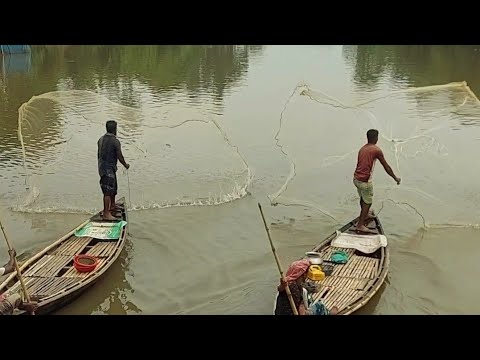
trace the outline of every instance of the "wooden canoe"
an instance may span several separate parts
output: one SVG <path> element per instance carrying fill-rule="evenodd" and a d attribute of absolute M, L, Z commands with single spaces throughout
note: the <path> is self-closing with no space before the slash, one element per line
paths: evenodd
<path fill-rule="evenodd" d="M 352 248 L 343 248 L 331 246 L 331 242 L 341 233 L 357 235 L 353 227 L 359 219 L 357 218 L 338 229 L 311 250 L 320 253 L 324 265 L 333 267 L 331 274 L 321 281 L 307 281 L 320 284 L 320 291 L 313 296 L 313 301 L 320 299 L 327 309 L 331 310 L 333 306 L 337 306 L 339 311 L 338 315 L 349 315 L 355 312 L 364 306 L 378 291 L 384 282 L 386 278 L 389 268 L 389 252 L 388 245 L 380 247 L 372 253 L 368 254 L 364 253 Z M 331 254 L 340 250 L 348 254 L 348 261 L 344 264 L 336 264 L 331 261 Z M 367 226 L 378 235 L 385 235 L 383 228 L 377 216 Z M 278 295 L 278 291 L 274 303 L 274 315 Z"/>
<path fill-rule="evenodd" d="M 123 228 L 119 238 L 103 240 L 90 237 L 75 237 L 75 232 L 90 222 L 102 222 L 101 215 L 98 213 L 29 259 L 19 268 L 28 292 L 31 297 L 38 302 L 39 307 L 36 313 L 37 315 L 48 314 L 59 309 L 74 300 L 95 283 L 111 266 L 117 260 L 125 245 L 128 229 L 128 223 Z M 73 265 L 74 257 L 78 254 L 85 254 L 95 256 L 99 263 L 93 271 L 85 273 L 78 272 Z M 15 271 L 0 285 L 0 293 L 10 294 L 15 293 L 23 293 Z M 122 217 L 124 221 L 128 222 L 127 210 L 124 197 L 117 201 L 116 205 L 121 208 Z M 15 310 L 14 315 L 25 314 L 25 311 Z"/>

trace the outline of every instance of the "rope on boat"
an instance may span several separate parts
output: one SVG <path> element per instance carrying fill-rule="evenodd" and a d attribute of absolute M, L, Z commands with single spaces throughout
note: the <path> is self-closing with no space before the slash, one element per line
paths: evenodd
<path fill-rule="evenodd" d="M 128 194 L 129 198 L 128 203 L 129 201 L 129 207 L 132 208 L 131 199 L 131 192 L 130 188 L 129 173 L 127 168 L 126 170 L 127 178 L 128 190 Z"/>

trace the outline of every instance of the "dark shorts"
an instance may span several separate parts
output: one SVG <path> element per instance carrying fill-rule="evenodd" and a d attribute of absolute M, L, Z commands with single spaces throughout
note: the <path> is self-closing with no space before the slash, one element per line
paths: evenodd
<path fill-rule="evenodd" d="M 113 196 L 117 194 L 117 189 L 118 189 L 116 173 L 112 171 L 108 171 L 106 175 L 102 176 L 100 180 L 100 186 L 104 195 L 109 196 Z"/>

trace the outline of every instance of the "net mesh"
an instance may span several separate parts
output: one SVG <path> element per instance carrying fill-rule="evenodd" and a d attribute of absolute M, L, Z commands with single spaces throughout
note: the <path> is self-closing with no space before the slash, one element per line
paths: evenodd
<path fill-rule="evenodd" d="M 479 211 L 476 205 L 479 201 L 476 179 L 470 175 L 472 152 L 480 139 L 480 102 L 464 81 L 395 91 L 383 90 L 367 93 L 355 92 L 349 101 L 340 100 L 304 84 L 298 85 L 288 98 L 281 113 L 274 143 L 290 163 L 290 171 L 284 183 L 268 197 L 272 204 L 308 207 L 338 222 L 349 210 L 354 217 L 358 211 L 358 196 L 352 182 L 358 149 L 365 143 L 365 132 L 374 127 L 380 131 L 379 145 L 396 174 L 403 179 L 398 187 L 377 162 L 374 177 L 374 209 L 381 212 L 387 204 L 412 214 L 425 226 L 477 226 Z M 141 99 L 146 106 L 135 107 L 122 105 L 101 94 L 80 90 L 50 92 L 34 97 L 19 108 L 18 131 L 22 149 L 28 192 L 18 198 L 15 210 L 31 212 L 93 212 L 99 210 L 99 190 L 96 155 L 98 138 L 104 131 L 105 122 L 112 118 L 119 122 L 119 136 L 125 156 L 132 167 L 128 173 L 120 170 L 119 185 L 122 193 L 127 195 L 131 209 L 146 209 L 159 207 L 221 204 L 245 197 L 252 180 L 252 173 L 239 148 L 233 145 L 220 124 L 222 119 L 210 109 L 185 106 L 181 101 L 158 103 L 158 99 Z M 312 188 L 312 178 L 317 185 Z"/>
<path fill-rule="evenodd" d="M 355 102 L 349 103 L 334 98 L 305 84 L 300 84 L 289 97 L 281 114 L 279 128 L 275 138 L 276 144 L 291 164 L 290 173 L 285 182 L 277 191 L 269 195 L 272 204 L 293 205 L 310 207 L 337 221 L 344 217 L 345 209 L 351 209 L 354 217 L 358 212 L 358 196 L 352 182 L 358 150 L 366 141 L 366 133 L 369 128 L 379 129 L 380 137 L 378 143 L 397 176 L 403 178 L 399 187 L 383 170 L 381 165 L 377 162 L 374 174 L 374 209 L 380 212 L 387 203 L 398 207 L 415 215 L 424 226 L 475 226 L 479 213 L 477 204 L 480 199 L 476 178 L 470 176 L 472 152 L 480 139 L 480 102 L 465 82 L 440 85 L 414 88 L 386 93 L 355 94 Z M 316 178 L 317 187 L 311 188 L 306 199 L 305 190 L 312 182 Z"/>
<path fill-rule="evenodd" d="M 97 166 L 97 140 L 105 131 L 105 122 L 113 118 L 119 123 L 118 134 L 126 161 L 132 165 L 127 173 L 119 163 L 119 195 L 125 195 L 131 209 L 144 209 L 160 207 L 220 204 L 242 198 L 246 193 L 252 178 L 250 169 L 237 147 L 233 145 L 219 123 L 219 118 L 211 115 L 211 111 L 170 104 L 154 107 L 145 106 L 133 107 L 122 105 L 94 92 L 78 90 L 52 92 L 33 97 L 19 108 L 18 133 L 22 147 L 24 167 L 28 192 L 19 196 L 15 207 L 16 211 L 35 212 L 96 212 L 101 206 L 101 199 Z"/>

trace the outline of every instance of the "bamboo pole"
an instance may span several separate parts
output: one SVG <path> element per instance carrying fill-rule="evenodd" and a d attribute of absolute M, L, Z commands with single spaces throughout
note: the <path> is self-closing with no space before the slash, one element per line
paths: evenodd
<path fill-rule="evenodd" d="M 264 215 L 260 203 L 258 203 L 258 205 L 263 221 L 268 237 L 271 247 L 274 256 L 277 264 L 278 269 L 282 278 L 286 285 L 286 292 L 294 315 L 298 315 L 298 312 L 292 297 L 289 286 L 285 279 L 276 251 L 272 241 L 268 227 L 266 223 Z"/>
<path fill-rule="evenodd" d="M 25 285 L 17 262 L 16 257 L 14 257 L 14 263 L 17 275 L 24 293 L 27 302 L 30 302 L 30 297 L 27 290 Z M 2 222 L 0 220 L 0 227 L 2 231 L 4 237 L 6 241 L 8 247 L 10 251 L 13 250 L 13 249 L 8 239 L 3 226 Z M 34 315 L 34 311 L 30 314 Z"/>

